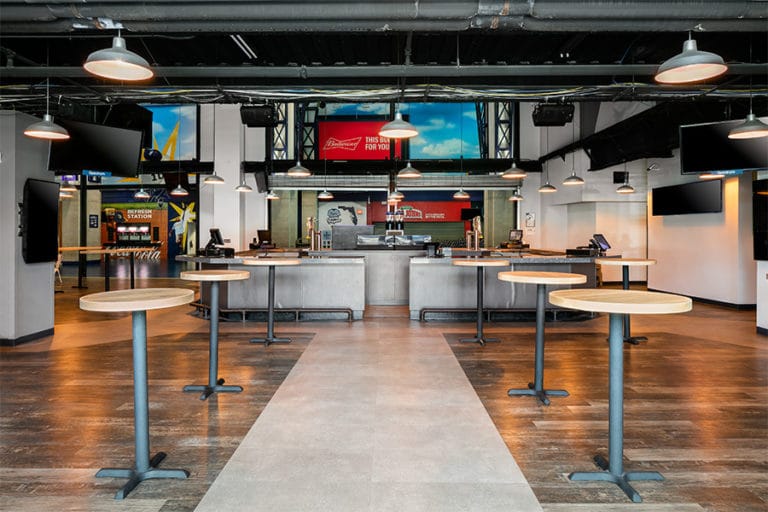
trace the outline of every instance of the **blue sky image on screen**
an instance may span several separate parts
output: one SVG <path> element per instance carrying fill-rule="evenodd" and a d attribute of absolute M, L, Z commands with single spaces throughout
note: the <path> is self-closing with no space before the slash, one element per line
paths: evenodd
<path fill-rule="evenodd" d="M 420 159 L 460 158 L 463 154 L 464 159 L 480 158 L 476 113 L 474 103 L 400 103 L 397 108 L 420 133 L 409 141 L 410 157 L 415 160 Z M 321 115 L 346 117 L 365 116 L 381 116 L 386 118 L 390 116 L 389 104 L 383 103 L 349 104 L 329 104 L 319 111 Z"/>
<path fill-rule="evenodd" d="M 189 160 L 197 159 L 197 105 L 141 105 L 153 112 L 153 136 L 152 147 L 163 153 L 162 161 Z"/>

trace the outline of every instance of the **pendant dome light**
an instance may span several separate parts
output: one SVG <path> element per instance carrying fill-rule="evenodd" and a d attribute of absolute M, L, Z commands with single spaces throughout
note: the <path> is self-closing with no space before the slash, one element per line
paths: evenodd
<path fill-rule="evenodd" d="M 418 132 L 412 124 L 404 120 L 401 113 L 398 110 L 395 114 L 394 120 L 387 123 L 379 130 L 379 136 L 394 139 L 401 139 L 410 138 L 418 135 Z"/>
<path fill-rule="evenodd" d="M 236 187 L 235 186 L 235 190 L 239 192 L 248 193 L 253 191 L 253 188 L 245 183 L 245 179 L 244 176 L 240 184 Z"/>
<path fill-rule="evenodd" d="M 521 169 L 516 166 L 516 162 L 513 160 L 509 169 L 506 170 L 502 173 L 501 177 L 505 179 L 523 179 L 527 177 L 527 173 L 525 170 Z"/>
<path fill-rule="evenodd" d="M 753 111 L 752 76 L 750 75 L 749 109 L 749 113 L 743 123 L 733 128 L 728 134 L 728 138 L 737 140 L 768 137 L 768 125 L 757 118 Z M 749 54 L 750 62 L 752 61 L 752 48 L 750 44 Z"/>
<path fill-rule="evenodd" d="M 460 113 L 459 117 L 460 129 L 460 189 L 453 194 L 453 200 L 470 200 L 470 194 L 463 190 L 463 123 L 462 119 L 463 113 L 463 107 L 460 103 Z"/>
<path fill-rule="evenodd" d="M 549 183 L 548 176 L 548 161 L 544 162 L 545 184 L 539 187 L 538 192 L 543 193 L 553 193 L 557 191 L 557 188 Z M 548 127 L 545 131 L 547 136 L 546 139 L 546 151 L 548 154 Z"/>
<path fill-rule="evenodd" d="M 141 187 L 134 195 L 134 199 L 142 200 L 146 200 L 150 199 L 150 194 Z"/>
<path fill-rule="evenodd" d="M 463 187 L 460 186 L 460 189 L 453 194 L 453 199 L 456 200 L 469 200 L 471 197 L 469 193 L 463 190 Z"/>
<path fill-rule="evenodd" d="M 395 189 L 389 194 L 388 199 L 389 200 L 394 202 L 398 202 L 403 200 L 404 198 L 404 194 L 397 189 L 397 187 L 395 187 Z"/>
<path fill-rule="evenodd" d="M 520 194 L 520 190 L 518 186 L 514 192 L 508 199 L 508 201 L 512 202 L 516 202 L 521 201 L 525 198 Z"/>
<path fill-rule="evenodd" d="M 327 158 L 324 162 L 324 190 L 317 195 L 318 200 L 332 200 L 335 196 L 327 190 Z"/>
<path fill-rule="evenodd" d="M 318 200 L 332 200 L 335 196 L 330 192 L 328 190 L 324 189 L 324 190 L 320 192 L 317 196 Z"/>
<path fill-rule="evenodd" d="M 239 185 L 235 187 L 235 191 L 245 193 L 249 193 L 253 191 L 253 188 L 246 183 L 246 178 L 244 170 L 242 161 L 245 160 L 245 149 L 246 145 L 245 128 L 241 126 L 242 135 L 241 155 L 240 176 L 241 180 Z"/>
<path fill-rule="evenodd" d="M 629 173 L 626 169 L 626 161 L 624 167 L 625 168 L 624 175 L 624 182 L 621 186 L 617 188 L 616 192 L 619 194 L 634 194 L 635 190 L 629 183 Z"/>
<path fill-rule="evenodd" d="M 271 190 L 267 193 L 266 198 L 268 200 L 280 200 L 280 196 L 276 193 L 273 191 Z"/>
<path fill-rule="evenodd" d="M 175 197 L 181 197 L 188 196 L 189 192 L 179 183 L 169 194 Z"/>
<path fill-rule="evenodd" d="M 585 182 L 584 179 L 576 175 L 575 168 L 575 154 L 576 150 L 571 152 L 572 158 L 572 171 L 571 175 L 564 179 L 562 184 L 566 186 L 584 185 Z M 575 142 L 575 123 L 576 122 L 572 121 L 572 139 L 571 143 Z"/>
<path fill-rule="evenodd" d="M 288 169 L 287 175 L 291 177 L 306 177 L 311 176 L 312 172 L 301 164 L 300 160 L 297 160 L 295 165 Z"/>
<path fill-rule="evenodd" d="M 414 179 L 422 177 L 422 173 L 417 169 L 412 166 L 410 160 L 406 166 L 399 171 L 397 177 L 400 178 Z"/>
<path fill-rule="evenodd" d="M 29 137 L 53 141 L 60 141 L 67 140 L 71 137 L 66 129 L 54 123 L 53 118 L 49 113 L 49 102 L 50 98 L 49 83 L 49 79 L 46 79 L 46 112 L 43 116 L 42 121 L 36 122 L 28 126 L 24 131 L 24 135 Z"/>
<path fill-rule="evenodd" d="M 728 68 L 720 56 L 713 53 L 698 50 L 696 41 L 689 34 L 689 39 L 684 42 L 683 51 L 662 63 L 654 77 L 657 82 L 667 84 L 686 84 L 704 81 L 724 74 Z"/>
<path fill-rule="evenodd" d="M 120 31 L 117 36 L 112 39 L 112 47 L 96 51 L 90 54 L 83 66 L 86 71 L 97 76 L 108 79 L 128 81 L 139 81 L 151 79 L 155 75 L 149 64 L 144 58 L 133 52 L 127 50 L 125 39 L 120 36 Z"/>
<path fill-rule="evenodd" d="M 225 180 L 221 177 L 217 175 L 215 165 L 215 159 L 216 143 L 215 139 L 216 133 L 216 106 L 214 103 L 213 108 L 213 150 L 213 173 L 205 177 L 203 181 L 204 184 L 220 185 L 225 183 Z"/>

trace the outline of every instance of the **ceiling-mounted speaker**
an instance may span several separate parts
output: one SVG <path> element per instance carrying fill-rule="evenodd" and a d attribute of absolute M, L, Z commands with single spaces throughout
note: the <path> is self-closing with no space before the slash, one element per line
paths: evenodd
<path fill-rule="evenodd" d="M 567 104 L 543 103 L 539 103 L 534 108 L 532 116 L 534 126 L 563 126 L 573 120 L 574 112 L 574 105 L 571 103 Z"/>
<path fill-rule="evenodd" d="M 277 125 L 277 114 L 275 109 L 272 105 L 249 106 L 243 105 L 240 109 L 241 118 L 243 123 L 249 127 L 273 127 Z"/>
<path fill-rule="evenodd" d="M 620 184 L 624 183 L 627 179 L 628 175 L 628 172 L 622 171 L 614 171 L 613 174 L 613 183 L 616 184 Z"/>

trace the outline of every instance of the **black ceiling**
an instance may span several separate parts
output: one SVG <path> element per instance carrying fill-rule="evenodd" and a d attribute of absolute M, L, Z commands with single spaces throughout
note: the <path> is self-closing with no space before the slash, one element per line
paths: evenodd
<path fill-rule="evenodd" d="M 39 113 L 45 110 L 46 79 L 50 80 L 51 101 L 90 104 L 115 102 L 180 103 L 291 101 L 378 101 L 539 100 L 545 98 L 578 100 L 733 99 L 765 96 L 768 79 L 768 3 L 759 1 L 586 1 L 582 2 L 419 0 L 409 2 L 285 1 L 142 1 L 47 2 L 3 0 L 0 4 L 0 99 L 4 107 Z M 690 29 L 699 49 L 718 53 L 730 65 L 729 73 L 707 85 L 680 87 L 658 86 L 652 76 L 659 64 L 680 51 Z M 119 28 L 129 49 L 148 59 L 157 75 L 147 84 L 114 84 L 88 75 L 81 67 L 89 53 L 108 46 Z M 249 57 L 242 43 L 254 51 L 256 58 Z"/>

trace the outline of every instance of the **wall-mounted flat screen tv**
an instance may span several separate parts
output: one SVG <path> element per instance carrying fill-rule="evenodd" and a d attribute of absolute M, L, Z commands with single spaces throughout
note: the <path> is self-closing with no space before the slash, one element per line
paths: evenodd
<path fill-rule="evenodd" d="M 25 263 L 54 262 L 58 255 L 58 218 L 59 196 L 59 184 L 55 182 L 33 179 L 27 179 L 24 186 L 21 214 L 22 255 Z"/>
<path fill-rule="evenodd" d="M 651 193 L 652 201 L 652 215 L 657 216 L 704 213 L 715 213 L 722 212 L 723 204 L 721 178 L 711 180 L 704 180 L 685 184 L 654 188 Z"/>
<path fill-rule="evenodd" d="M 744 139 L 729 139 L 728 134 L 731 129 L 743 123 L 743 120 L 680 126 L 680 161 L 682 174 L 697 174 L 718 171 L 747 171 L 763 169 L 768 169 L 768 139 L 764 138 Z M 764 122 L 768 122 L 768 117 L 760 118 Z"/>
<path fill-rule="evenodd" d="M 76 173 L 85 170 L 110 172 L 112 176 L 135 177 L 138 171 L 142 148 L 143 131 L 141 131 L 57 118 L 55 122 L 68 130 L 70 134 L 70 140 L 51 144 L 49 169 L 56 172 Z"/>

